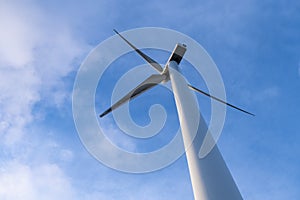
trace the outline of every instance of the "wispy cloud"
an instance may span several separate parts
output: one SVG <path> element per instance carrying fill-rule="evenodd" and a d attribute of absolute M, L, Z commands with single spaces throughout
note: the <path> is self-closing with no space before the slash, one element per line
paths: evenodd
<path fill-rule="evenodd" d="M 82 55 L 86 46 L 78 43 L 71 35 L 68 25 L 64 24 L 60 24 L 59 20 L 53 23 L 53 16 L 49 17 L 42 10 L 31 3 L 8 1 L 1 1 L 0 6 L 0 25 L 1 29 L 0 38 L 0 88 L 1 92 L 0 99 L 0 107 L 1 111 L 0 120 L 2 133 L 1 135 L 5 144 L 10 145 L 21 139 L 24 132 L 24 128 L 33 120 L 34 116 L 32 109 L 36 103 L 46 98 L 48 99 L 47 104 L 51 104 L 54 106 L 60 105 L 68 97 L 65 86 L 62 83 L 62 78 L 69 74 L 74 68 L 74 59 Z"/>
<path fill-rule="evenodd" d="M 69 178 L 58 164 L 64 162 L 72 162 L 74 155 L 71 150 L 51 141 L 47 134 L 38 131 L 33 134 L 29 127 L 38 117 L 33 109 L 37 103 L 42 102 L 41 106 L 50 106 L 54 107 L 62 105 L 70 96 L 70 92 L 63 82 L 65 77 L 77 67 L 74 61 L 86 52 L 87 45 L 78 42 L 72 35 L 69 25 L 49 15 L 32 1 L 0 1 L 0 8 L 0 57 L 0 142 L 1 150 L 0 179 L 0 199 L 23 199 L 27 200 L 44 199 L 76 199 L 75 191 Z M 40 140 L 34 140 L 36 136 Z"/>
<path fill-rule="evenodd" d="M 272 98 L 278 97 L 280 95 L 280 91 L 278 87 L 274 86 L 270 86 L 272 87 L 268 87 L 263 89 L 256 95 L 255 95 L 254 99 L 257 101 L 261 101 L 268 100 Z"/>
<path fill-rule="evenodd" d="M 38 166 L 33 167 L 29 165 L 23 164 L 17 161 L 13 161 L 6 163 L 5 168 L 1 167 L 0 178 L 0 199 L 12 199 L 17 200 L 21 199 L 25 200 L 46 199 L 44 200 L 60 199 L 60 198 L 68 200 L 75 199 L 75 193 L 70 183 L 69 179 L 65 175 L 63 171 L 55 164 L 46 164 Z"/>
<path fill-rule="evenodd" d="M 102 127 L 104 134 L 105 134 L 110 138 L 111 142 L 115 144 L 121 148 L 126 150 L 127 151 L 134 152 L 138 149 L 137 148 L 135 144 L 130 138 L 125 135 L 125 138 L 124 135 L 125 133 L 118 129 L 111 123 L 104 122 Z M 111 149 L 107 149 L 109 153 L 109 151 Z"/>

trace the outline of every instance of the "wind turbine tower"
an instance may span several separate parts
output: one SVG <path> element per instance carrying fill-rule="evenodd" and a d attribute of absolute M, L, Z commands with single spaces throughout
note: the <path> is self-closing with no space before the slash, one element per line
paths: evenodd
<path fill-rule="evenodd" d="M 198 154 L 204 138 L 207 133 L 207 126 L 201 114 L 198 110 L 197 102 L 191 91 L 197 91 L 213 99 L 245 113 L 252 115 L 254 115 L 207 93 L 193 86 L 189 85 L 181 74 L 178 67 L 186 51 L 187 47 L 183 44 L 177 44 L 164 68 L 154 60 L 138 49 L 119 33 L 115 29 L 114 31 L 155 69 L 160 73 L 158 74 L 153 74 L 139 85 L 101 114 L 100 117 L 104 116 L 128 101 L 159 84 L 164 83 L 170 80 L 174 96 L 180 124 L 183 140 L 185 146 L 188 165 L 194 196 L 195 200 L 240 200 L 242 197 L 223 158 L 216 144 L 213 148 L 205 157 L 199 158 Z M 197 124 L 195 125 L 195 119 Z"/>

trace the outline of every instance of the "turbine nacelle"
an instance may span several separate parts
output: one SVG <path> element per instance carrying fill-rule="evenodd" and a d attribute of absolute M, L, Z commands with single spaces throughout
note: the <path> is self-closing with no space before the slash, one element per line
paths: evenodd
<path fill-rule="evenodd" d="M 172 62 L 170 61 L 174 61 L 179 65 L 187 49 L 185 44 L 183 44 L 177 43 L 170 57 L 169 58 L 167 63 Z"/>
<path fill-rule="evenodd" d="M 162 83 L 168 82 L 170 80 L 169 73 L 169 63 L 172 61 L 176 62 L 179 65 L 187 49 L 186 50 L 186 45 L 184 44 L 177 43 L 175 47 L 166 64 L 161 74 L 164 75 L 166 75 L 166 78 Z"/>

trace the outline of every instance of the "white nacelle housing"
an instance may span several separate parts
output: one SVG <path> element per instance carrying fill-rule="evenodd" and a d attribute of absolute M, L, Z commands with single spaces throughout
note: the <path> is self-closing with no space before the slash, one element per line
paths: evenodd
<path fill-rule="evenodd" d="M 167 63 L 171 62 L 169 61 L 174 61 L 178 64 L 180 63 L 186 51 L 186 45 L 184 44 L 177 43 Z"/>

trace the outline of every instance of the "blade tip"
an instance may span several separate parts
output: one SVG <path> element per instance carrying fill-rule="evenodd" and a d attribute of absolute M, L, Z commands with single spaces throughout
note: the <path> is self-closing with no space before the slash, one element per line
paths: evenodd
<path fill-rule="evenodd" d="M 249 112 L 245 112 L 248 114 L 254 117 L 255 116 L 257 115 L 254 114 Z"/>
<path fill-rule="evenodd" d="M 119 34 L 119 32 L 115 29 L 112 30 L 117 34 Z"/>

